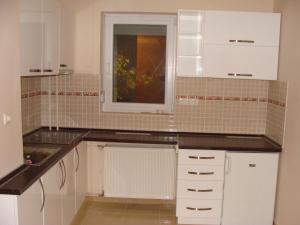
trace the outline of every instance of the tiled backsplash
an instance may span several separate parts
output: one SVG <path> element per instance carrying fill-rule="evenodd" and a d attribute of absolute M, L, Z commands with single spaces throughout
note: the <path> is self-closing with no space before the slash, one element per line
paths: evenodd
<path fill-rule="evenodd" d="M 24 77 L 25 78 L 21 78 L 21 94 L 22 102 L 21 100 L 22 114 L 22 129 L 23 133 L 27 133 L 31 131 L 40 127 L 41 125 L 41 78 L 39 77 L 34 77 L 30 78 Z"/>
<path fill-rule="evenodd" d="M 40 125 L 48 126 L 51 122 L 51 126 L 93 128 L 101 128 L 147 130 L 200 132 L 217 133 L 266 134 L 278 142 L 282 142 L 283 127 L 285 104 L 286 84 L 276 81 L 200 78 L 176 78 L 176 95 L 174 107 L 174 114 L 170 115 L 144 114 L 120 113 L 110 113 L 101 111 L 100 97 L 101 77 L 97 75 L 78 74 L 73 76 L 47 77 L 40 78 L 40 89 L 36 87 L 38 78 L 31 78 L 34 88 L 26 92 L 30 92 L 34 89 L 36 92 L 35 96 L 22 99 L 22 104 L 23 118 L 31 118 L 34 114 L 40 121 Z M 29 109 L 23 106 L 23 102 L 35 97 L 40 98 L 39 105 Z M 27 133 L 30 124 L 25 119 L 22 130 Z M 32 112 L 39 109 L 39 112 Z"/>

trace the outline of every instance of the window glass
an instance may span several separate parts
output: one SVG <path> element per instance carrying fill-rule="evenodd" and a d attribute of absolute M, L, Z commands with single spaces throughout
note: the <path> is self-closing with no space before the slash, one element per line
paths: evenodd
<path fill-rule="evenodd" d="M 164 104 L 165 100 L 165 76 L 166 54 L 166 37 L 167 29 L 166 25 L 149 25 L 127 24 L 114 24 L 113 31 L 114 32 L 113 39 L 113 102 L 140 103 L 149 103 Z"/>

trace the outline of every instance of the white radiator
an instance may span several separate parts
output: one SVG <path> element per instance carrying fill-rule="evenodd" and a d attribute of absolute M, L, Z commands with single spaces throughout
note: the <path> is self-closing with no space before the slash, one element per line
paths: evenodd
<path fill-rule="evenodd" d="M 133 146 L 123 145 L 121 146 L 106 146 L 104 149 L 104 196 L 107 197 L 142 198 L 155 199 L 175 199 L 176 154 L 174 147 L 170 146 L 144 145 L 135 145 Z"/>

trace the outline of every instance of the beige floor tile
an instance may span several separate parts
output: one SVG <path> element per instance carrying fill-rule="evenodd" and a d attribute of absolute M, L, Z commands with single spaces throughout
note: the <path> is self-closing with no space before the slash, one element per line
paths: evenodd
<path fill-rule="evenodd" d="M 85 202 L 85 206 L 79 211 L 72 225 L 177 225 L 175 213 L 176 212 L 175 207 L 174 201 L 156 200 L 127 199 L 92 197 L 88 197 Z"/>

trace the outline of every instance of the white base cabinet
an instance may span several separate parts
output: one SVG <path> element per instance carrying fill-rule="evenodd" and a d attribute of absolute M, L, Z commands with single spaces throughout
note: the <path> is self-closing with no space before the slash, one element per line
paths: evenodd
<path fill-rule="evenodd" d="M 275 197 L 277 176 L 277 172 L 279 153 L 244 153 L 230 152 L 226 154 L 227 161 L 225 179 L 223 214 L 222 225 L 272 225 L 273 223 Z"/>
<path fill-rule="evenodd" d="M 43 180 L 45 192 L 45 196 L 44 217 L 44 225 L 60 225 L 61 223 L 62 214 L 61 205 L 61 194 L 60 189 L 62 185 L 63 179 L 63 171 L 60 162 L 56 164 L 43 176 Z"/>
<path fill-rule="evenodd" d="M 37 181 L 28 189 L 20 196 L 10 195 L 0 195 L 0 211 L 1 209 L 0 218 L 0 224 L 7 225 L 43 225 L 43 210 L 41 210 L 43 204 L 42 191 L 41 185 L 39 181 Z"/>
<path fill-rule="evenodd" d="M 87 191 L 87 142 L 81 142 L 75 149 L 75 185 L 76 191 L 75 189 L 76 195 L 75 203 L 76 209 L 76 213 L 80 208 L 81 206 L 84 201 Z"/>

